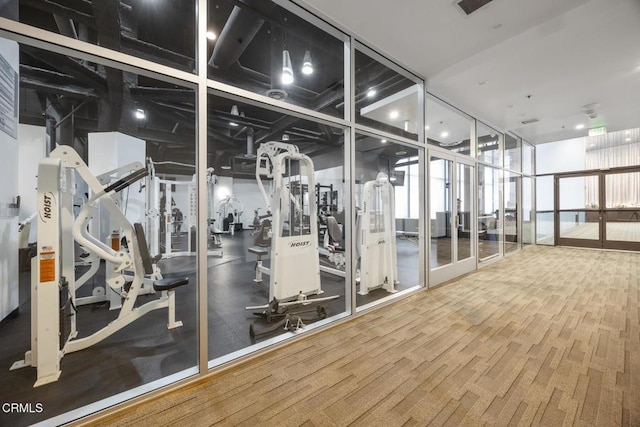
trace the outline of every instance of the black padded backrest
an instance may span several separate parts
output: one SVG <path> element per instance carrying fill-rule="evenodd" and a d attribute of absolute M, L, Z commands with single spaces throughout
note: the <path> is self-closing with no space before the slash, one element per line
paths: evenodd
<path fill-rule="evenodd" d="M 144 273 L 148 275 L 153 274 L 153 263 L 149 252 L 147 243 L 142 225 L 139 223 L 135 223 L 134 228 L 138 245 L 138 249 L 143 262 Z"/>

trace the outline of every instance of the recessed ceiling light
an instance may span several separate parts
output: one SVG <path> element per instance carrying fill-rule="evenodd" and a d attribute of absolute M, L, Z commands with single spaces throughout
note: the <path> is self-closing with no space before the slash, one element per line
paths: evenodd
<path fill-rule="evenodd" d="M 626 142 L 630 142 L 631 140 L 631 138 L 626 138 L 625 140 Z"/>
<path fill-rule="evenodd" d="M 237 127 L 239 126 L 238 123 L 234 122 L 229 122 L 229 125 L 233 127 Z"/>
<path fill-rule="evenodd" d="M 583 124 L 579 124 L 575 126 L 576 131 L 577 130 L 580 130 L 584 128 L 586 126 Z"/>
<path fill-rule="evenodd" d="M 370 98 L 374 97 L 377 93 L 377 92 L 374 88 L 370 88 L 367 92 L 367 97 Z"/>
<path fill-rule="evenodd" d="M 397 119 L 399 116 L 399 112 L 396 110 L 394 110 L 390 112 L 389 117 L 392 119 Z"/>
<path fill-rule="evenodd" d="M 407 152 L 405 151 L 399 151 L 395 153 L 398 156 L 402 156 L 407 154 Z"/>
<path fill-rule="evenodd" d="M 206 34 L 207 39 L 211 40 L 215 40 L 217 36 L 216 35 L 213 31 L 207 31 Z"/>
<path fill-rule="evenodd" d="M 445 138 L 449 136 L 449 133 L 446 131 L 443 132 L 439 135 L 443 138 Z"/>
<path fill-rule="evenodd" d="M 220 167 L 221 169 L 226 170 L 230 170 L 231 168 L 231 166 L 225 165 L 224 165 Z"/>
<path fill-rule="evenodd" d="M 429 125 L 426 125 L 425 128 L 425 130 L 429 130 L 430 129 Z"/>
<path fill-rule="evenodd" d="M 381 143 L 387 143 L 387 139 L 381 139 Z"/>

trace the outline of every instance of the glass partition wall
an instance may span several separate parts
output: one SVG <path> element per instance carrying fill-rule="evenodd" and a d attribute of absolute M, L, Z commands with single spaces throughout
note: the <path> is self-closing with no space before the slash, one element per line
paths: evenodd
<path fill-rule="evenodd" d="M 211 367 L 286 338 L 299 329 L 295 323 L 288 325 L 286 320 L 299 319 L 309 328 L 318 323 L 323 324 L 350 310 L 345 268 L 349 254 L 345 237 L 351 231 L 345 213 L 345 201 L 348 197 L 345 181 L 344 152 L 345 146 L 343 129 L 275 109 L 268 109 L 255 103 L 242 102 L 213 93 L 208 96 L 208 159 L 212 167 L 211 188 L 208 193 L 209 215 L 208 291 L 209 309 L 209 356 Z M 318 302 L 308 306 L 283 305 L 287 311 L 280 310 L 276 303 L 288 304 L 301 298 Z M 229 117 L 228 110 L 238 110 L 238 117 Z"/>
<path fill-rule="evenodd" d="M 355 178 L 356 248 L 356 302 L 358 307 L 368 307 L 375 301 L 388 298 L 396 292 L 424 286 L 424 277 L 421 273 L 422 239 L 420 215 L 423 189 L 423 150 L 419 148 L 388 139 L 357 132 L 355 150 Z"/>
<path fill-rule="evenodd" d="M 420 79 L 363 45 L 356 43 L 354 51 L 354 97 L 353 110 L 356 128 L 354 150 L 354 204 L 355 226 L 353 232 L 354 287 L 356 307 L 360 311 L 399 295 L 427 285 L 424 267 L 424 224 L 422 218 L 424 207 L 424 149 L 416 142 L 424 138 L 424 84 Z"/>
<path fill-rule="evenodd" d="M 477 264 L 476 249 L 477 227 L 474 219 L 476 215 L 474 199 L 476 166 L 471 157 L 474 137 L 475 123 L 470 117 L 430 95 L 427 99 L 427 123 L 425 127 L 429 157 L 430 249 L 430 284 L 435 285 L 475 269 Z"/>
<path fill-rule="evenodd" d="M 441 271 L 453 277 L 476 268 L 478 262 L 503 253 L 502 176 L 529 172 L 525 148 L 506 146 L 509 172 L 502 171 L 502 133 L 476 124 L 475 120 L 426 94 L 423 80 L 291 2 L 175 1 L 170 4 L 93 2 L 47 3 L 13 0 L 0 7 L 0 46 L 9 112 L 0 133 L 4 164 L 0 219 L 3 234 L 0 313 L 0 378 L 4 402 L 40 402 L 35 411 L 0 414 L 0 424 L 21 426 L 43 421 L 60 425 L 182 380 L 190 381 L 224 364 L 391 299 L 441 281 Z M 523 202 L 523 224 L 530 208 Z"/>
<path fill-rule="evenodd" d="M 502 150 L 504 138 L 503 134 L 478 121 L 476 129 L 477 135 L 478 179 L 478 260 L 482 262 L 495 259 L 504 254 L 504 236 L 505 222 L 503 204 L 503 178 L 506 173 L 502 169 Z M 510 227 L 515 223 L 511 217 Z M 515 227 L 510 228 L 514 231 Z"/>
<path fill-rule="evenodd" d="M 12 225 L 3 241 L 3 262 L 15 258 L 15 269 L 3 270 L 3 285 L 17 296 L 15 311 L 2 317 L 0 341 L 0 401 L 5 402 L 38 402 L 43 410 L 1 414 L 2 425 L 27 425 L 81 408 L 88 412 L 103 407 L 115 396 L 127 397 L 197 374 L 198 285 L 196 233 L 198 208 L 196 176 L 196 85 L 146 70 L 115 64 L 77 52 L 74 56 L 0 38 L 0 53 L 15 71 L 15 111 L 18 121 L 11 123 L 12 132 L 2 134 L 5 161 L 10 159 L 11 168 L 3 168 L 3 180 L 20 193 L 10 212 L 3 212 L 2 221 Z"/>

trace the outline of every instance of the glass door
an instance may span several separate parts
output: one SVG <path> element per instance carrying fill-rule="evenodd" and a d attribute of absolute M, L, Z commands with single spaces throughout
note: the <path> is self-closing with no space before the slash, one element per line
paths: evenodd
<path fill-rule="evenodd" d="M 559 175 L 555 177 L 556 191 L 555 209 L 556 223 L 556 245 L 562 245 L 640 251 L 640 168 L 627 168 L 622 170 L 613 170 L 583 174 Z"/>
<path fill-rule="evenodd" d="M 555 227 L 556 245 L 602 248 L 603 230 L 601 226 L 602 219 L 600 173 L 576 175 L 564 176 L 560 175 L 555 177 L 555 218 Z"/>
<path fill-rule="evenodd" d="M 476 233 L 475 210 L 474 206 L 475 168 L 472 161 L 449 154 L 432 151 L 430 155 L 430 177 L 429 181 L 430 207 L 430 284 L 435 285 L 476 269 L 475 239 Z"/>
<path fill-rule="evenodd" d="M 628 171 L 614 172 L 608 171 L 603 175 L 604 183 L 600 183 L 604 190 L 604 209 L 602 213 L 602 224 L 604 239 L 602 248 L 640 251 L 640 170 L 630 170 Z"/>

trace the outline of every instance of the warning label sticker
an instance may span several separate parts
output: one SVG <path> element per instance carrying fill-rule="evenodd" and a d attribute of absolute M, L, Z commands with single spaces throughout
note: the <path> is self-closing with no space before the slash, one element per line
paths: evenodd
<path fill-rule="evenodd" d="M 56 259 L 54 250 L 49 252 L 40 252 L 39 269 L 39 273 L 40 277 L 39 280 L 41 283 L 46 282 L 50 282 L 55 281 L 55 263 Z"/>

